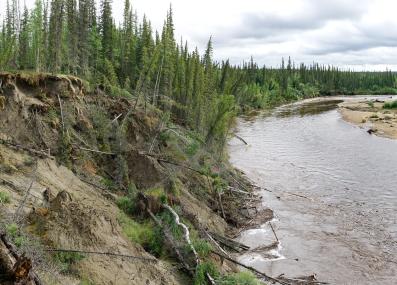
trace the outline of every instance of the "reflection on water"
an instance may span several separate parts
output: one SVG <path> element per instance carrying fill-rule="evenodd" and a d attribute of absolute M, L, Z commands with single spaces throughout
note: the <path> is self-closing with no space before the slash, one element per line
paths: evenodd
<path fill-rule="evenodd" d="M 294 115 L 307 116 L 319 114 L 323 112 L 331 110 L 336 109 L 338 104 L 343 102 L 343 100 L 324 100 L 322 101 L 310 101 L 302 104 L 298 104 L 288 105 L 284 107 L 277 109 L 274 115 L 278 117 L 286 117 Z"/>
<path fill-rule="evenodd" d="M 269 258 L 258 253 L 241 256 L 241 260 L 274 276 L 285 273 L 289 277 L 316 273 L 319 279 L 335 284 L 397 284 L 397 177 L 396 173 L 397 159 L 397 141 L 368 135 L 365 131 L 343 121 L 335 108 L 338 101 L 330 100 L 326 102 L 316 101 L 303 104 L 295 104 L 280 108 L 271 115 L 259 117 L 255 120 L 240 120 L 238 135 L 244 138 L 250 145 L 246 146 L 237 141 L 230 141 L 230 157 L 233 164 L 242 170 L 259 185 L 272 191 L 262 191 L 263 203 L 275 211 L 276 219 L 273 223 L 281 243 L 277 258 Z M 273 234 L 268 225 L 263 225 L 261 229 L 243 233 L 239 239 L 253 247 L 269 244 L 274 240 Z"/>

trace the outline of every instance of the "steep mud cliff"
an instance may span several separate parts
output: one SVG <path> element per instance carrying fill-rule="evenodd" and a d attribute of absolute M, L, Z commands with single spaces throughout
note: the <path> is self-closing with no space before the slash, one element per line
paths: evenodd
<path fill-rule="evenodd" d="M 223 236 L 236 226 L 242 226 L 253 213 L 250 209 L 241 209 L 250 196 L 251 186 L 236 172 L 213 158 L 196 135 L 166 119 L 164 114 L 153 107 L 135 106 L 134 97 L 109 97 L 100 87 L 90 88 L 86 82 L 70 76 L 58 76 L 42 74 L 19 74 L 1 73 L 0 78 L 0 204 L 1 210 L 0 231 L 7 234 L 17 246 L 20 253 L 24 253 L 33 260 L 33 268 L 44 283 L 93 284 L 192 284 L 192 273 L 182 269 L 181 261 L 169 245 L 170 240 L 164 239 L 161 253 L 134 237 L 139 228 L 126 230 L 126 224 L 150 225 L 153 232 L 157 229 L 145 212 L 153 213 L 163 225 L 167 222 L 164 205 L 170 205 L 181 218 L 197 241 L 205 242 L 208 232 Z M 215 254 L 207 253 L 202 259 L 216 264 L 220 272 L 229 272 L 235 269 L 231 263 L 221 262 Z M 137 198 L 139 193 L 151 202 L 145 204 Z M 73 250 L 77 252 L 59 252 L 55 250 Z M 176 238 L 178 244 L 182 242 L 182 238 Z M 159 230 L 156 235 L 163 235 Z"/>

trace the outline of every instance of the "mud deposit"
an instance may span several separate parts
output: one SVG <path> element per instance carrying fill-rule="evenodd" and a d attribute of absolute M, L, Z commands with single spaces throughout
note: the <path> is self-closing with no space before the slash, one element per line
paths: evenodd
<path fill-rule="evenodd" d="M 316 274 L 318 279 L 333 284 L 397 284 L 397 192 L 396 187 L 397 141 L 369 135 L 366 130 L 345 122 L 336 109 L 339 101 L 331 100 L 323 101 L 314 100 L 278 108 L 275 112 L 252 118 L 246 118 L 239 121 L 237 134 L 249 142 L 247 147 L 237 140 L 230 141 L 229 151 L 231 162 L 261 187 L 268 189 L 261 192 L 263 204 L 274 210 L 275 218 L 272 222 L 280 242 L 280 247 L 266 251 L 250 253 L 240 256 L 241 261 L 273 276 L 281 275 L 294 276 Z M 273 243 L 275 238 L 268 222 L 259 228 L 243 232 L 237 239 L 253 247 L 259 247 Z"/>

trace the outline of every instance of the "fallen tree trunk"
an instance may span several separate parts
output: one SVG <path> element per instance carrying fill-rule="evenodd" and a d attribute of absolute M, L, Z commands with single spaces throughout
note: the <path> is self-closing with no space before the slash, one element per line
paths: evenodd
<path fill-rule="evenodd" d="M 31 259 L 19 254 L 18 253 L 15 247 L 8 239 L 5 233 L 0 233 L 0 271 L 5 274 L 0 275 L 0 281 L 4 281 L 13 282 L 12 284 L 37 285 L 43 285 L 38 276 L 33 272 L 32 267 L 32 263 Z"/>

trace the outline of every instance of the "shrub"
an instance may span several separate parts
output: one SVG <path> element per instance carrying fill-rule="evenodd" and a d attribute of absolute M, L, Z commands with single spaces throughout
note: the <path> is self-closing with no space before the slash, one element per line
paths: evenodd
<path fill-rule="evenodd" d="M 204 258 L 208 256 L 212 249 L 212 248 L 211 244 L 207 241 L 202 239 L 196 239 L 198 240 L 193 240 L 193 245 L 198 254 L 201 258 Z"/>
<path fill-rule="evenodd" d="M 372 101 L 371 101 L 367 102 L 367 103 L 370 108 L 374 108 L 374 102 Z"/>
<path fill-rule="evenodd" d="M 156 256 L 162 256 L 164 251 L 163 246 L 163 237 L 161 233 L 159 228 L 156 227 L 150 222 L 139 223 L 131 219 L 126 215 L 124 213 L 120 213 L 118 219 L 124 233 L 128 238 L 132 242 L 140 244 L 143 248 Z"/>
<path fill-rule="evenodd" d="M 160 187 L 156 187 L 158 188 L 152 188 L 145 191 L 145 194 L 161 201 L 161 203 L 165 203 L 167 202 L 167 198 L 166 194 L 164 190 L 164 188 Z"/>
<path fill-rule="evenodd" d="M 73 265 L 84 259 L 85 256 L 83 254 L 74 252 L 58 252 L 54 255 L 54 259 L 56 262 L 61 268 L 61 272 L 64 273 L 75 273 L 73 270 Z"/>
<path fill-rule="evenodd" d="M 17 224 L 14 223 L 6 225 L 6 232 L 8 236 L 10 236 L 11 239 L 15 246 L 19 248 L 26 243 L 26 239 L 21 233 Z"/>
<path fill-rule="evenodd" d="M 7 204 L 11 202 L 10 195 L 6 192 L 0 192 L 0 204 Z"/>
<path fill-rule="evenodd" d="M 391 102 L 386 102 L 383 106 L 384 109 L 397 109 L 397 100 L 395 100 Z"/>
<path fill-rule="evenodd" d="M 135 210 L 135 201 L 133 197 L 129 196 L 126 196 L 118 198 L 117 202 L 116 202 L 118 207 L 126 213 L 131 215 L 134 214 Z"/>
<path fill-rule="evenodd" d="M 206 285 L 207 283 L 207 277 L 206 275 L 207 273 L 211 275 L 211 277 L 218 279 L 219 277 L 219 273 L 215 265 L 211 262 L 203 262 L 197 267 L 196 272 L 194 279 L 194 285 Z"/>

